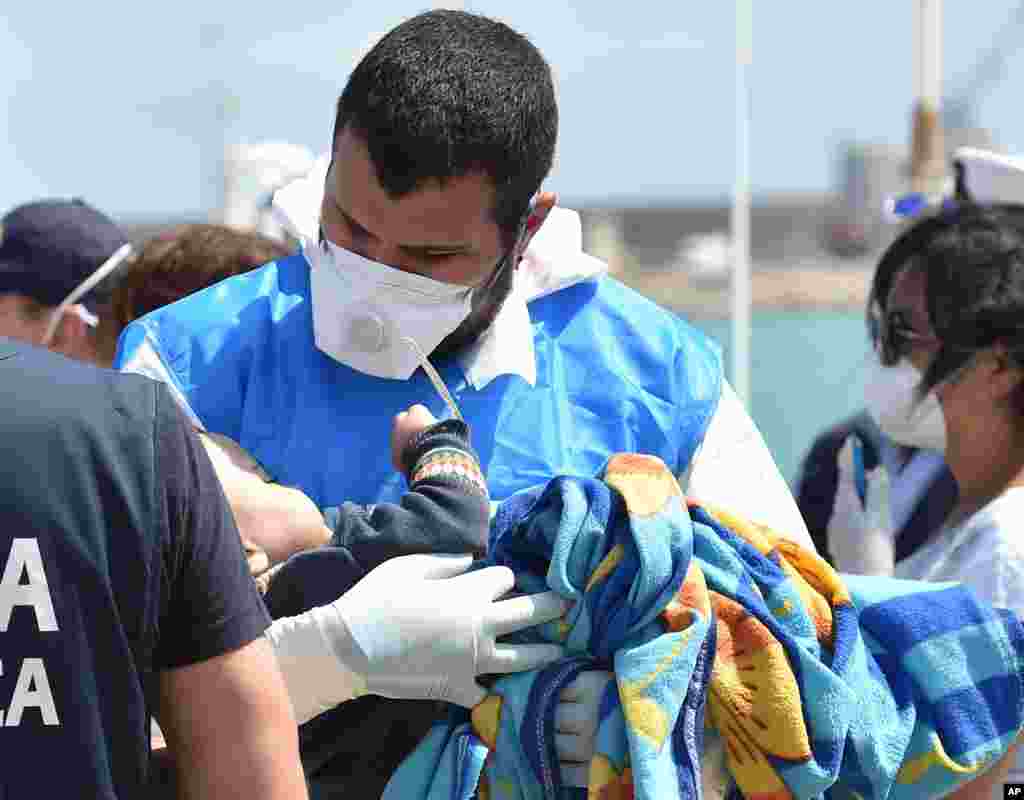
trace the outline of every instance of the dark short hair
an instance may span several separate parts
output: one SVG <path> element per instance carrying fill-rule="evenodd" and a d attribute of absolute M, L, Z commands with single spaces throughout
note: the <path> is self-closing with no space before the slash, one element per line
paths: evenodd
<path fill-rule="evenodd" d="M 869 297 L 884 309 L 886 298 L 897 275 L 904 269 L 910 267 L 921 270 L 925 277 L 927 310 L 932 327 L 941 345 L 923 378 L 920 392 L 929 391 L 966 364 L 976 352 L 997 344 L 1005 347 L 1016 365 L 1024 367 L 1024 206 L 1007 204 L 982 206 L 968 203 L 917 223 L 895 240 L 880 260 Z M 1018 412 L 1024 414 L 1024 389 L 1022 385 L 1013 398 Z"/>
<path fill-rule="evenodd" d="M 347 128 L 364 140 L 382 187 L 396 198 L 417 190 L 427 181 L 444 181 L 472 173 L 486 174 L 496 191 L 495 220 L 507 238 L 514 235 L 532 197 L 551 168 L 557 136 L 558 114 L 550 68 L 538 50 L 523 36 L 501 22 L 461 11 L 436 10 L 418 15 L 388 32 L 355 67 L 338 101 L 334 137 Z"/>

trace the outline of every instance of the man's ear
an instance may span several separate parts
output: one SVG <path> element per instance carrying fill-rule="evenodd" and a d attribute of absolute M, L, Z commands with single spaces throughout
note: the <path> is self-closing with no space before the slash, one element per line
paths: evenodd
<path fill-rule="evenodd" d="M 90 328 L 83 318 L 76 311 L 75 307 L 70 307 L 65 309 L 60 318 L 52 341 L 50 345 L 50 349 L 77 360 L 92 361 L 95 356 L 90 339 Z"/>
<path fill-rule="evenodd" d="M 557 203 L 557 194 L 550 192 L 540 192 L 536 197 L 526 222 L 524 236 L 519 248 L 519 256 L 520 260 L 523 254 L 529 245 L 533 237 L 542 226 L 550 212 Z"/>

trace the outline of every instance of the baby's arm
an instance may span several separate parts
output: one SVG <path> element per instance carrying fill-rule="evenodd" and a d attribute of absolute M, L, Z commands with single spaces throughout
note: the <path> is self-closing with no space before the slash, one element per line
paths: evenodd
<path fill-rule="evenodd" d="M 398 504 L 382 504 L 370 507 L 360 507 L 346 503 L 340 508 L 331 543 L 348 549 L 367 571 L 388 559 L 412 553 L 471 553 L 482 556 L 486 549 L 489 520 L 489 497 L 476 455 L 470 443 L 468 427 L 461 421 L 452 419 L 438 423 L 434 422 L 411 436 L 401 449 L 399 467 L 407 477 L 410 487 Z"/>
<path fill-rule="evenodd" d="M 373 568 L 390 559 L 403 555 L 449 553 L 482 555 L 486 549 L 489 526 L 489 506 L 487 489 L 469 439 L 468 427 L 460 420 L 448 420 L 438 423 L 423 406 L 416 406 L 396 418 L 393 448 L 395 466 L 405 474 L 411 486 L 399 502 L 366 507 L 348 503 L 324 513 L 333 532 L 329 545 L 295 555 L 272 575 L 264 599 L 273 617 L 298 615 L 311 608 L 333 602 Z"/>

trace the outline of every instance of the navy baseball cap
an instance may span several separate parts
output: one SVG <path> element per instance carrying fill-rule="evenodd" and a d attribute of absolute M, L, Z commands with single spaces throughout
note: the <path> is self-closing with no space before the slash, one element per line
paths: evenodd
<path fill-rule="evenodd" d="M 26 295 L 43 305 L 56 306 L 128 241 L 123 232 L 110 218 L 78 199 L 67 200 L 47 199 L 18 206 L 0 219 L 0 294 L 15 293 Z M 80 301 L 88 307 L 90 294 Z"/>

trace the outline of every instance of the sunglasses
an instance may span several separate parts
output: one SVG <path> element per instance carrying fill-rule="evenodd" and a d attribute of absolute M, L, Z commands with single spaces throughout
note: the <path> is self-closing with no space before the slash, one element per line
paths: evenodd
<path fill-rule="evenodd" d="M 910 321 L 908 311 L 896 310 L 882 314 L 876 307 L 868 314 L 868 326 L 871 339 L 883 365 L 892 366 L 908 355 L 915 345 L 935 346 L 940 344 L 940 339 L 916 330 Z"/>

